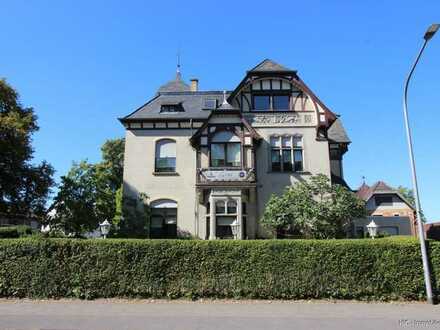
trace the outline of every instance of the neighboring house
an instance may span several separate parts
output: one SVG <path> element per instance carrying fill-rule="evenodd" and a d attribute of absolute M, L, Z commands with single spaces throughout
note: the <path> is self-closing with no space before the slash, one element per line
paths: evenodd
<path fill-rule="evenodd" d="M 356 219 L 354 227 L 354 234 L 357 236 L 364 236 L 367 232 L 366 225 L 373 220 L 379 226 L 378 231 L 392 235 L 416 235 L 416 215 L 414 207 L 395 189 L 392 188 L 382 181 L 379 181 L 370 187 L 364 182 L 356 193 L 359 197 L 365 201 L 368 215 L 367 219 Z"/>
<path fill-rule="evenodd" d="M 338 116 L 328 109 L 298 76 L 297 72 L 267 59 L 247 72 L 241 82 L 231 91 L 199 91 L 198 80 L 192 79 L 190 86 L 182 80 L 179 67 L 175 79 L 160 87 L 155 96 L 134 112 L 120 119 L 126 130 L 124 172 L 124 195 L 133 201 L 142 193 L 148 194 L 152 215 L 150 233 L 152 237 L 174 237 L 182 235 L 192 235 L 205 239 L 228 238 L 254 238 L 267 235 L 257 224 L 272 193 L 279 194 L 288 186 L 321 172 L 334 182 L 346 185 L 343 176 L 342 159 L 350 142 Z"/>
<path fill-rule="evenodd" d="M 426 236 L 429 240 L 430 239 L 440 240 L 440 221 L 436 221 L 438 222 L 434 222 L 428 223 L 424 225 Z"/>
<path fill-rule="evenodd" d="M 37 217 L 30 215 L 24 215 L 16 214 L 12 215 L 3 213 L 0 213 L 0 227 L 4 226 L 27 225 L 34 229 L 38 229 L 40 225 L 40 222 Z"/>

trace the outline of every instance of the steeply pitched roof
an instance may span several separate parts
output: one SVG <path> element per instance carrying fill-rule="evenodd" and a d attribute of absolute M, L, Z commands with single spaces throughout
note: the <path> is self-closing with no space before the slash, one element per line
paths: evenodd
<path fill-rule="evenodd" d="M 351 143 L 351 142 L 343 126 L 342 122 L 338 117 L 331 125 L 328 130 L 327 133 L 328 139 L 334 142 L 343 143 Z"/>
<path fill-rule="evenodd" d="M 363 183 L 359 188 L 356 193 L 357 196 L 362 199 L 366 202 L 373 196 L 376 194 L 394 194 L 396 195 L 411 208 L 414 209 L 410 202 L 395 189 L 386 184 L 384 181 L 378 181 L 370 187 L 367 184 Z"/>
<path fill-rule="evenodd" d="M 190 91 L 190 86 L 184 82 L 181 78 L 181 74 L 180 71 L 177 71 L 175 79 L 172 80 L 163 85 L 159 88 L 158 93 L 169 92 L 181 92 Z"/>
<path fill-rule="evenodd" d="M 204 110 L 204 105 L 205 99 L 217 99 L 219 104 L 223 98 L 223 91 L 210 91 L 208 92 L 161 92 L 148 102 L 129 115 L 121 119 L 122 121 L 127 120 L 152 119 L 207 119 L 211 111 L 207 110 Z M 184 111 L 176 112 L 161 113 L 161 105 L 168 104 L 178 104 L 180 103 Z"/>
<path fill-rule="evenodd" d="M 256 66 L 250 70 L 248 71 L 251 72 L 295 72 L 295 71 L 288 68 L 269 59 L 265 59 Z"/>
<path fill-rule="evenodd" d="M 370 193 L 370 189 L 372 189 L 364 182 L 359 188 L 356 193 L 357 196 L 362 199 L 365 200 Z"/>

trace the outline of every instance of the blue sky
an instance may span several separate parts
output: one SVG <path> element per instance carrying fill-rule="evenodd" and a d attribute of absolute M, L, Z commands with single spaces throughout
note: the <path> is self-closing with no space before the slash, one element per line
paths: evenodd
<path fill-rule="evenodd" d="M 2 0 L 1 4 L 0 55 L 0 74 L 21 93 L 23 104 L 35 107 L 41 129 L 34 137 L 36 160 L 46 159 L 55 166 L 58 176 L 65 174 L 72 162 L 87 158 L 91 161 L 99 161 L 101 144 L 107 139 L 122 136 L 125 132 L 116 118 L 127 114 L 150 98 L 161 84 L 172 78 L 175 72 L 176 54 L 180 46 L 182 56 L 182 72 L 185 79 L 199 77 L 201 89 L 233 89 L 248 70 L 264 58 L 270 58 L 284 65 L 298 70 L 300 76 L 333 112 L 341 114 L 345 126 L 353 142 L 345 158 L 345 176 L 351 187 L 357 187 L 365 176 L 369 184 L 381 179 L 394 186 L 411 184 L 401 105 L 403 80 L 421 44 L 424 31 L 430 23 L 440 22 L 440 4 L 439 0 L 425 1 L 248 1 L 42 1 Z M 409 107 L 414 135 L 422 205 L 429 220 L 440 220 L 440 141 L 438 132 L 440 103 L 440 34 L 432 40 L 417 70 L 411 87 Z"/>

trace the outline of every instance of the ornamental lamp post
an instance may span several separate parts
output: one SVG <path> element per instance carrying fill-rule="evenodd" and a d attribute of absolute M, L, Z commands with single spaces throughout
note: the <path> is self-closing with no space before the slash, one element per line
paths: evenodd
<path fill-rule="evenodd" d="M 373 219 L 367 226 L 368 232 L 371 238 L 374 239 L 377 235 L 378 226 L 377 225 L 374 221 Z"/>
<path fill-rule="evenodd" d="M 104 239 L 106 239 L 107 236 L 110 230 L 111 224 L 107 221 L 109 220 L 105 220 L 105 221 L 99 224 L 100 228 L 100 230 Z"/>
<path fill-rule="evenodd" d="M 425 240 L 425 236 L 421 214 L 421 210 L 418 187 L 416 170 L 415 159 L 413 151 L 413 147 L 411 129 L 409 123 L 409 119 L 407 105 L 408 88 L 410 80 L 422 54 L 428 42 L 434 35 L 438 31 L 440 24 L 432 24 L 425 33 L 424 38 L 424 42 L 412 66 L 405 82 L 404 88 L 403 107 L 404 118 L 407 140 L 410 162 L 414 195 L 415 200 L 417 224 L 421 250 L 424 273 L 424 278 L 428 303 L 434 304 L 434 301 L 431 283 L 431 278 L 427 253 Z"/>

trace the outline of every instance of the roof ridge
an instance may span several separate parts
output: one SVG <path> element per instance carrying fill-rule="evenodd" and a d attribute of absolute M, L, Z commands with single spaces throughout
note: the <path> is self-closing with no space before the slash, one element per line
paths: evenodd
<path fill-rule="evenodd" d="M 282 71 L 295 72 L 295 71 L 280 64 L 271 59 L 267 58 L 265 58 L 265 59 L 252 68 L 252 69 L 248 70 L 248 72 L 267 72 Z"/>

